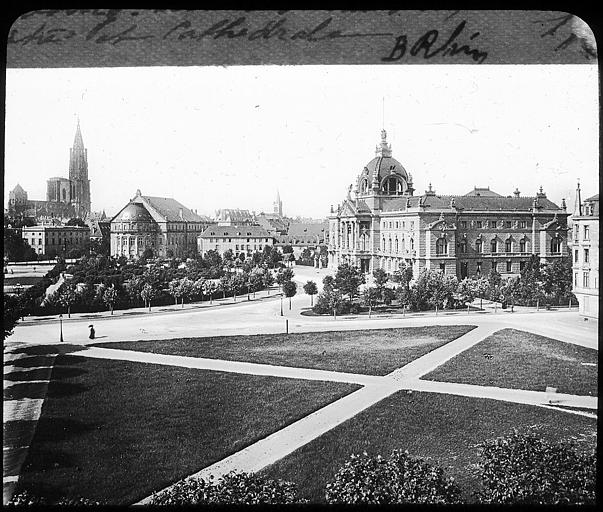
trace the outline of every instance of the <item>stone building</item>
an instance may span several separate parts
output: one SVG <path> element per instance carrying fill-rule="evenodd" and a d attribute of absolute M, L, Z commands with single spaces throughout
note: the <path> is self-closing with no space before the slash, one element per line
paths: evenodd
<path fill-rule="evenodd" d="M 403 264 L 411 266 L 416 277 L 423 268 L 439 269 L 461 279 L 467 276 L 484 275 L 495 269 L 504 276 L 518 274 L 532 254 L 540 256 L 544 263 L 567 255 L 567 216 L 565 200 L 560 207 L 547 198 L 542 189 L 533 197 L 522 197 L 518 189 L 510 196 L 503 196 L 486 188 L 477 188 L 464 195 L 439 195 L 430 185 L 423 195 L 415 195 L 412 175 L 393 156 L 386 132 L 382 130 L 380 144 L 376 147 L 375 157 L 361 170 L 354 187 L 350 184 L 347 197 L 329 216 L 329 267 L 335 268 L 344 261 L 359 266 L 364 273 L 380 268 L 392 273 Z"/>
<path fill-rule="evenodd" d="M 47 180 L 46 200 L 29 200 L 26 191 L 18 184 L 9 194 L 8 210 L 11 217 L 28 217 L 47 221 L 53 219 L 68 219 L 76 217 L 85 219 L 91 211 L 90 181 L 88 177 L 88 171 L 87 150 L 84 145 L 78 118 L 73 147 L 70 148 L 69 171 L 69 178 L 54 177 Z"/>
<path fill-rule="evenodd" d="M 255 223 L 254 217 L 248 210 L 234 209 L 221 209 L 216 211 L 215 221 L 219 226 L 240 225 L 254 225 Z"/>
<path fill-rule="evenodd" d="M 595 195 L 582 201 L 580 187 L 578 183 L 576 194 L 576 202 L 572 218 L 573 226 L 570 246 L 573 253 L 573 292 L 579 303 L 579 312 L 586 317 L 598 318 L 599 306 L 598 298 L 599 294 L 599 194 Z"/>
<path fill-rule="evenodd" d="M 73 248 L 82 251 L 87 250 L 90 239 L 90 228 L 77 226 L 55 226 L 40 225 L 36 226 L 22 227 L 22 238 L 39 254 L 53 258 L 59 255 L 67 255 Z"/>
<path fill-rule="evenodd" d="M 189 253 L 197 251 L 197 238 L 213 221 L 208 217 L 200 215 L 171 198 L 144 196 L 137 189 L 136 196 L 111 219 L 110 252 L 112 256 L 140 257 L 146 249 L 150 249 L 155 256 L 185 258 Z"/>
<path fill-rule="evenodd" d="M 230 249 L 236 258 L 242 253 L 248 256 L 255 252 L 262 252 L 265 246 L 270 246 L 274 245 L 274 238 L 263 227 L 246 225 L 244 226 L 211 226 L 206 229 L 198 237 L 198 252 L 203 255 L 210 250 L 215 250 L 221 255 Z"/>

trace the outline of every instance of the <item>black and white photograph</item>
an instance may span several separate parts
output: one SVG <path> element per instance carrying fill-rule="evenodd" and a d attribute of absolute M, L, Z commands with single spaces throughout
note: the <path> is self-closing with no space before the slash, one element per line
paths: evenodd
<path fill-rule="evenodd" d="M 595 36 L 586 21 L 573 14 L 549 11 L 164 11 L 104 10 L 28 11 L 8 31 L 5 87 L 3 320 L 4 326 L 3 505 L 133 506 L 247 504 L 595 505 L 597 473 L 599 262 L 599 77 Z"/>

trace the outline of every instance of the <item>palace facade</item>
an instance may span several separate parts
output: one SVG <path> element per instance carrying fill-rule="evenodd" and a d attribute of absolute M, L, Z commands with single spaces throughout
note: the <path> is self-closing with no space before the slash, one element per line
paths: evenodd
<path fill-rule="evenodd" d="M 501 195 L 487 188 L 476 188 L 464 195 L 439 195 L 430 185 L 423 195 L 415 195 L 412 175 L 392 155 L 391 145 L 387 141 L 386 131 L 382 130 L 380 144 L 376 147 L 375 156 L 361 171 L 354 187 L 350 185 L 346 199 L 336 209 L 332 207 L 329 219 L 329 268 L 335 268 L 343 262 L 354 264 L 366 273 L 381 268 L 390 273 L 399 269 L 401 265 L 411 266 L 415 278 L 423 268 L 437 269 L 459 277 L 486 275 L 494 268 L 504 276 L 518 274 L 532 255 L 538 255 L 544 263 L 568 255 L 567 236 L 567 214 L 565 200 L 559 207 L 547 198 L 541 187 L 535 196 L 521 196 L 518 189 L 508 196 Z"/>

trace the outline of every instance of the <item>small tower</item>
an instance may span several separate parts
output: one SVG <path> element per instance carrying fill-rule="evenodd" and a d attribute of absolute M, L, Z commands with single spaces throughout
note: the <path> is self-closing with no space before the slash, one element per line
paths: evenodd
<path fill-rule="evenodd" d="M 280 194 L 277 188 L 277 193 L 275 202 L 273 204 L 273 213 L 281 217 L 283 216 L 282 211 L 282 202 L 280 198 Z"/>
<path fill-rule="evenodd" d="M 575 203 L 573 215 L 576 216 L 581 216 L 582 214 L 582 207 L 581 194 L 580 183 L 578 179 L 577 186 L 575 199 Z"/>

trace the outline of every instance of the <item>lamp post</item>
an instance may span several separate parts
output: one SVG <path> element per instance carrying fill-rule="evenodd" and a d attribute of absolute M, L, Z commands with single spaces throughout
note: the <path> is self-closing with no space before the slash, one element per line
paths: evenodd
<path fill-rule="evenodd" d="M 60 326 L 60 342 L 61 342 L 65 341 L 63 339 L 62 322 L 63 315 L 61 314 L 59 314 Z"/>
<path fill-rule="evenodd" d="M 280 300 L 280 316 L 283 316 L 283 297 L 281 293 Z"/>

